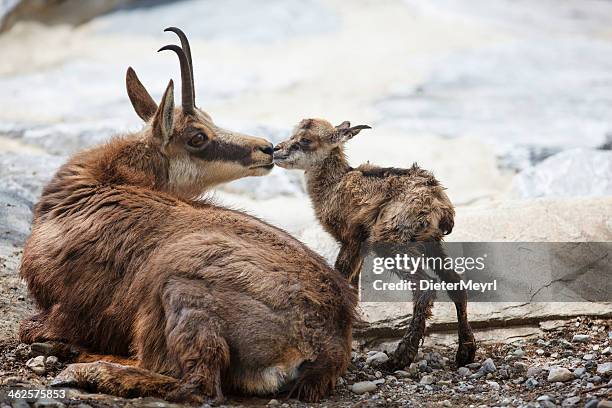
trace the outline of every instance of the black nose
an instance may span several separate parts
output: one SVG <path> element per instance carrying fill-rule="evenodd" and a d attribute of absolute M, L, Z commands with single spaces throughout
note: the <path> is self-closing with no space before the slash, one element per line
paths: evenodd
<path fill-rule="evenodd" d="M 262 147 L 260 147 L 259 150 L 266 154 L 271 155 L 273 154 L 273 148 L 272 144 Z"/>

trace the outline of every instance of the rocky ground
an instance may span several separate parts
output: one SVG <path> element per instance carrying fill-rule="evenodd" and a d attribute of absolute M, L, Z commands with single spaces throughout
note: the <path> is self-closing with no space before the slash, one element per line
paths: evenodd
<path fill-rule="evenodd" d="M 397 372 L 385 372 L 377 367 L 389 358 L 383 351 L 364 348 L 354 351 L 349 370 L 340 380 L 334 394 L 318 404 L 306 404 L 279 396 L 275 398 L 243 398 L 231 396 L 223 406 L 338 407 L 540 407 L 612 407 L 612 321 L 578 318 L 548 326 L 543 335 L 507 343 L 483 344 L 479 351 L 476 362 L 466 367 L 457 368 L 452 361 L 453 349 L 425 346 L 411 366 Z M 31 347 L 14 340 L 3 340 L 0 346 L 0 373 L 2 389 L 38 389 L 46 387 L 49 382 L 67 363 L 54 356 L 44 356 L 44 347 Z M 134 406 L 162 408 L 176 406 L 167 402 L 154 399 L 124 399 L 68 389 L 66 398 L 27 400 L 37 407 L 77 406 L 81 407 Z M 1 395 L 0 406 L 25 407 L 23 403 Z"/>

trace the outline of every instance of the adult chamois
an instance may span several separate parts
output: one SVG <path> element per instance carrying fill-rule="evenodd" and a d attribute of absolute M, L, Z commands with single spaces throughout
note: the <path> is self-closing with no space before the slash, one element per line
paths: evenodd
<path fill-rule="evenodd" d="M 26 343 L 52 341 L 73 344 L 91 352 L 132 358 L 133 367 L 104 361 L 72 364 L 56 378 L 55 385 L 72 385 L 121 396 L 156 396 L 172 400 L 197 402 L 206 399 L 221 399 L 226 392 L 261 394 L 290 390 L 301 399 L 315 402 L 330 392 L 350 360 L 352 323 L 355 315 L 356 298 L 343 276 L 326 265 L 323 259 L 287 233 L 243 212 L 223 208 L 207 201 L 194 201 L 206 188 L 225 181 L 268 173 L 272 166 L 272 145 L 265 140 L 218 128 L 207 113 L 195 107 L 192 63 L 188 40 L 178 28 L 168 28 L 179 36 L 183 47 L 169 45 L 160 49 L 176 52 L 181 66 L 182 105 L 175 108 L 171 80 L 158 107 L 130 67 L 127 72 L 127 90 L 135 111 L 147 123 L 143 130 L 74 155 L 57 173 L 44 189 L 35 209 L 31 235 L 25 246 L 20 272 L 41 313 L 20 323 L 20 338 Z"/>
<path fill-rule="evenodd" d="M 454 208 L 443 188 L 431 173 L 414 165 L 410 169 L 382 168 L 369 164 L 351 168 L 344 153 L 344 144 L 362 130 L 371 128 L 365 125 L 351 127 L 349 121 L 335 127 L 327 121 L 320 119 L 305 119 L 300 122 L 289 139 L 278 144 L 274 149 L 275 163 L 280 167 L 305 170 L 307 189 L 317 217 L 323 226 L 342 246 L 334 266 L 356 286 L 363 261 L 362 246 L 367 243 L 371 247 L 381 246 L 385 244 L 406 244 L 412 242 L 427 242 L 423 246 L 431 257 L 445 258 L 445 252 L 441 244 L 443 236 L 451 232 L 454 224 Z M 426 319 L 430 316 L 435 294 L 432 290 L 421 291 L 416 289 L 414 299 L 413 316 L 410 326 L 388 364 L 393 368 L 402 368 L 413 361 L 426 328 Z M 456 357 L 458 367 L 474 361 L 476 347 L 472 331 L 467 318 L 467 296 L 465 290 L 447 292 L 455 304 L 458 318 L 459 346 Z M 454 270 L 441 267 L 434 271 L 444 281 L 457 282 L 461 279 Z"/>

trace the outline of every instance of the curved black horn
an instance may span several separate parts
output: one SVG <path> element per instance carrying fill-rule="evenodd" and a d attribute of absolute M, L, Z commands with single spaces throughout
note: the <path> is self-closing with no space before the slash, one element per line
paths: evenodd
<path fill-rule="evenodd" d="M 176 27 L 169 27 L 164 30 L 166 32 L 172 32 L 176 34 L 179 38 L 181 43 L 181 46 L 188 60 L 190 69 L 191 77 L 191 82 L 192 92 L 194 96 L 193 100 L 195 105 L 195 90 L 194 81 L 193 64 L 192 59 L 189 42 L 186 35 L 183 31 Z"/>
<path fill-rule="evenodd" d="M 192 86 L 192 78 L 188 60 L 182 48 L 176 45 L 166 45 L 158 50 L 158 52 L 165 50 L 169 50 L 173 51 L 177 54 L 179 59 L 181 72 L 182 108 L 185 113 L 193 113 L 194 109 L 194 98 Z"/>

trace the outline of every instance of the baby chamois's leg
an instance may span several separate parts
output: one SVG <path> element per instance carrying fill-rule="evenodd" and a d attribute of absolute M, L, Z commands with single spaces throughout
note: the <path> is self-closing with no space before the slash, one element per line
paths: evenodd
<path fill-rule="evenodd" d="M 183 278 L 173 278 L 166 286 L 162 300 L 166 317 L 165 333 L 168 357 L 177 362 L 180 373 L 181 383 L 180 387 L 171 395 L 172 399 L 179 400 L 195 394 L 212 398 L 218 401 L 223 400 L 221 379 L 230 362 L 229 347 L 226 341 L 221 335 L 221 323 L 215 314 L 216 304 L 214 296 L 206 286 L 199 280 Z"/>
<path fill-rule="evenodd" d="M 170 396 L 179 386 L 179 380 L 141 368 L 102 361 L 88 363 L 77 363 L 69 365 L 49 384 L 54 387 L 72 387 L 84 389 L 91 392 L 98 392 L 126 398 L 145 397 L 157 397 L 170 400 Z M 189 402 L 199 402 L 197 399 Z"/>
<path fill-rule="evenodd" d="M 404 368 L 414 361 L 421 342 L 425 334 L 426 326 L 426 321 L 431 315 L 431 311 L 435 297 L 435 291 L 427 290 L 428 291 L 415 290 L 413 302 L 413 315 L 408 329 L 404 335 L 390 359 L 388 364 L 390 369 L 396 370 Z"/>
<path fill-rule="evenodd" d="M 347 243 L 343 243 L 335 263 L 335 269 L 339 271 L 354 287 L 358 287 L 360 272 L 363 261 L 363 258 L 360 253 L 361 247 L 361 242 L 357 241 L 352 241 Z"/>
<path fill-rule="evenodd" d="M 458 348 L 456 356 L 456 363 L 458 367 L 474 362 L 476 350 L 476 345 L 474 335 L 468 320 L 467 313 L 467 293 L 464 288 L 459 290 L 447 290 L 448 295 L 455 304 L 458 322 Z M 440 269 L 435 268 L 435 272 L 440 279 L 446 282 L 453 283 L 459 282 L 461 278 L 458 273 L 451 269 L 444 268 Z M 431 245 L 432 256 L 440 257 L 444 259 L 446 254 L 440 242 Z"/>

